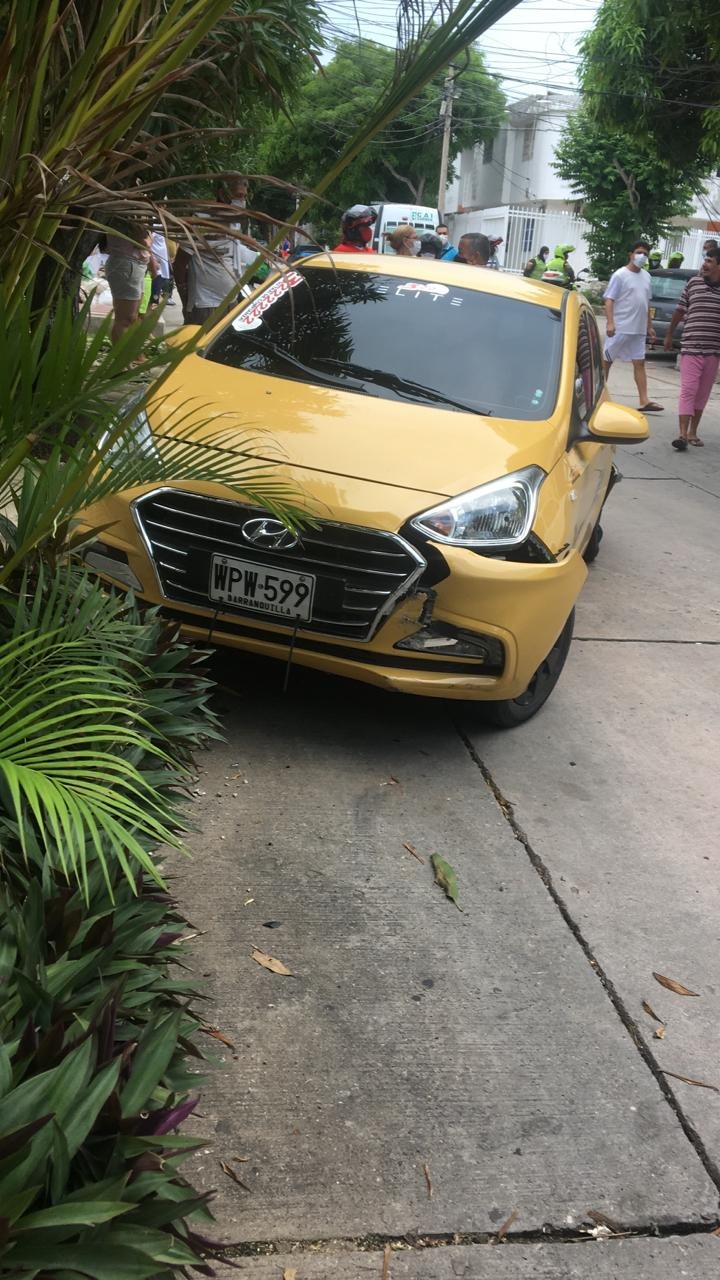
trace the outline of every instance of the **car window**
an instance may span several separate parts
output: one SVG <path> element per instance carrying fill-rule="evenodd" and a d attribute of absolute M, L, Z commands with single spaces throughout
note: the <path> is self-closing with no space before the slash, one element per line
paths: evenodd
<path fill-rule="evenodd" d="M 652 276 L 652 298 L 658 300 L 668 299 L 669 300 L 677 300 L 682 293 L 687 283 L 687 278 L 670 276 Z"/>
<path fill-rule="evenodd" d="M 454 285 L 451 267 L 440 282 L 372 272 L 336 271 L 298 264 L 297 268 L 273 282 L 232 320 L 207 349 L 206 358 L 221 364 L 318 385 L 336 384 L 369 396 L 439 404 L 454 400 L 452 407 L 523 420 L 540 420 L 552 414 L 557 395 L 563 328 L 559 310 Z"/>
<path fill-rule="evenodd" d="M 590 416 L 602 392 L 604 384 L 604 376 L 602 364 L 602 355 L 597 325 L 587 312 L 583 312 L 579 320 L 576 365 L 575 386 L 577 407 L 581 418 L 586 419 Z"/>

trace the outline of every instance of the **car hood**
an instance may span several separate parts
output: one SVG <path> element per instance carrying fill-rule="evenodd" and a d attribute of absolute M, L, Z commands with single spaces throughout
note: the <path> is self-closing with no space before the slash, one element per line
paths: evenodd
<path fill-rule="evenodd" d="M 557 421 L 518 421 L 477 415 L 430 405 L 384 399 L 226 367 L 192 355 L 185 360 L 149 411 L 152 429 L 159 434 L 187 434 L 191 401 L 194 432 L 201 441 L 223 431 L 225 448 L 240 447 L 250 438 L 254 455 L 300 470 L 369 481 L 444 496 L 454 495 L 534 463 L 550 471 L 563 449 L 563 432 Z"/>

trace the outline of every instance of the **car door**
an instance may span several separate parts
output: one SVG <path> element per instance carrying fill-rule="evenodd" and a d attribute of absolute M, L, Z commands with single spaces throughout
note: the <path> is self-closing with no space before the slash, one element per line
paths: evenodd
<path fill-rule="evenodd" d="M 576 438 L 582 424 L 590 422 L 599 404 L 604 397 L 605 385 L 600 340 L 596 323 L 591 311 L 584 308 L 579 318 L 575 374 L 575 389 L 574 422 L 566 455 L 567 477 L 571 507 L 572 545 L 583 550 L 599 516 L 608 487 L 612 464 L 612 448 L 606 445 L 593 443 Z"/>

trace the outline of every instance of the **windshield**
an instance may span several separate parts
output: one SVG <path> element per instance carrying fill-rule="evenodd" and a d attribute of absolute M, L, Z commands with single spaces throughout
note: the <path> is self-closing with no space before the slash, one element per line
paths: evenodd
<path fill-rule="evenodd" d="M 232 367 L 323 386 L 334 385 L 355 393 L 523 420 L 538 420 L 548 417 L 555 405 L 562 341 L 560 310 L 455 286 L 451 264 L 442 282 L 420 281 L 394 275 L 318 268 L 308 264 L 284 274 L 245 307 L 207 349 L 206 359 Z"/>
<path fill-rule="evenodd" d="M 687 283 L 687 278 L 683 277 L 665 276 L 652 276 L 652 299 L 660 299 L 677 300 L 682 293 Z"/>

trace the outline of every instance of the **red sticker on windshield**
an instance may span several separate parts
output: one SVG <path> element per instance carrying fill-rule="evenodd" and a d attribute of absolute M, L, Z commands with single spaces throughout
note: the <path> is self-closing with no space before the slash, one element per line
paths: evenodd
<path fill-rule="evenodd" d="M 263 292 L 261 296 L 239 314 L 233 321 L 233 328 L 241 333 L 243 330 L 254 329 L 260 326 L 265 312 L 281 297 L 291 289 L 303 282 L 303 277 L 297 271 L 289 271 Z"/>

